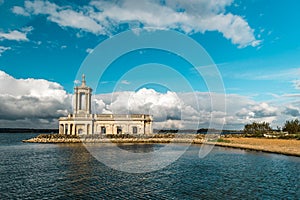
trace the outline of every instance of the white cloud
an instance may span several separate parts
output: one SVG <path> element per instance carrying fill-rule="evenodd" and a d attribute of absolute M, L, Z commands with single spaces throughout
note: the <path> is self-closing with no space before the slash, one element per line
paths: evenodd
<path fill-rule="evenodd" d="M 21 32 L 16 30 L 12 31 L 11 31 L 7 33 L 1 32 L 0 33 L 0 40 L 6 39 L 7 40 L 23 41 L 28 41 L 28 39 L 26 33 Z"/>
<path fill-rule="evenodd" d="M 282 113 L 288 115 L 295 117 L 299 117 L 300 115 L 300 113 L 299 108 L 298 108 L 294 106 L 290 105 L 289 107 L 288 105 Z"/>
<path fill-rule="evenodd" d="M 279 114 L 278 109 L 278 108 L 271 106 L 268 104 L 264 102 L 262 103 L 257 103 L 248 105 L 244 107 L 239 111 L 236 114 L 237 116 L 243 118 L 241 119 L 245 119 L 253 121 L 263 121 L 272 122 L 277 115 Z"/>
<path fill-rule="evenodd" d="M 286 94 L 282 95 L 282 97 L 293 98 L 299 98 L 300 96 L 299 92 L 298 94 L 296 93 L 293 94 Z"/>
<path fill-rule="evenodd" d="M 24 13 L 30 13 L 34 15 L 36 15 L 43 14 L 48 16 L 47 19 L 63 27 L 70 27 L 80 29 L 97 34 L 102 34 L 104 33 L 103 28 L 102 26 L 82 11 L 78 11 L 78 12 L 73 10 L 68 7 L 61 7 L 53 3 L 47 2 L 49 1 L 43 1 L 38 0 L 34 1 L 25 1 L 25 8 Z M 19 13 L 14 12 L 18 15 Z"/>
<path fill-rule="evenodd" d="M 13 120 L 17 123 L 18 120 L 30 123 L 35 122 L 37 123 L 34 127 L 38 128 L 40 120 L 56 121 L 59 116 L 66 115 L 71 109 L 70 105 L 71 100 L 70 95 L 68 95 L 60 85 L 56 83 L 41 79 L 16 79 L 0 70 L 0 124 L 5 125 L 4 122 L 8 124 L 13 124 Z M 18 127 L 18 124 L 14 125 Z"/>
<path fill-rule="evenodd" d="M 0 55 L 1 57 L 2 53 L 6 51 L 11 49 L 11 47 L 8 47 L 0 46 Z"/>
<path fill-rule="evenodd" d="M 27 34 L 27 33 L 31 32 L 34 28 L 31 26 L 27 26 L 29 27 L 24 27 L 20 29 Z"/>
<path fill-rule="evenodd" d="M 151 114 L 154 118 L 154 128 L 161 129 L 177 128 L 180 129 L 188 129 L 207 128 L 211 121 L 213 126 L 224 123 L 226 129 L 242 129 L 244 125 L 248 123 L 265 121 L 270 123 L 274 127 L 283 125 L 286 120 L 294 119 L 296 117 L 300 117 L 300 103 L 299 96 L 295 96 L 286 95 L 278 96 L 276 101 L 272 102 L 257 102 L 248 97 L 235 94 L 229 94 L 225 96 L 226 104 L 226 113 L 222 107 L 224 100 L 224 95 L 215 93 L 201 92 L 178 93 L 172 92 L 160 93 L 152 89 L 143 88 L 135 92 L 133 91 L 126 91 L 107 94 L 102 94 L 94 95 L 92 108 L 94 113 L 132 114 Z M 72 112 L 72 101 L 71 94 L 69 94 L 57 83 L 41 79 L 17 79 L 0 70 L 0 127 L 10 126 L 17 127 L 43 127 L 56 128 L 58 117 L 67 115 L 68 112 Z M 211 96 L 215 99 L 213 108 L 211 105 Z M 277 101 L 282 98 L 285 101 Z"/>
<path fill-rule="evenodd" d="M 72 10 L 62 10 L 62 11 L 54 13 L 48 17 L 49 20 L 55 22 L 61 26 L 67 27 L 71 27 L 86 30 L 96 34 L 103 33 L 103 29 L 102 26 L 97 23 L 92 19 L 88 17 L 83 15 L 83 13 L 79 13 Z"/>
<path fill-rule="evenodd" d="M 273 70 L 272 72 L 269 70 L 262 73 L 260 74 L 265 74 L 260 76 L 255 76 L 254 74 L 250 74 L 250 76 L 254 77 L 251 79 L 258 80 L 275 80 L 273 79 L 282 80 L 288 80 L 299 77 L 300 75 L 300 68 L 288 68 L 290 69 L 285 69 L 277 71 L 278 70 Z"/>
<path fill-rule="evenodd" d="M 123 80 L 122 79 L 121 84 L 129 85 L 131 83 L 127 80 Z"/>
<path fill-rule="evenodd" d="M 103 94 L 95 96 L 95 105 L 94 107 L 97 113 L 120 113 L 124 114 L 133 113 L 142 113 L 154 115 L 154 127 L 159 129 L 164 128 L 197 129 L 198 127 L 207 128 L 211 122 L 213 127 L 213 125 L 224 124 L 224 128 L 233 129 L 242 129 L 245 124 L 254 122 L 255 121 L 260 122 L 265 121 L 270 123 L 276 127 L 276 125 L 282 125 L 284 121 L 294 116 L 296 112 L 291 110 L 285 110 L 290 105 L 275 105 L 265 102 L 257 102 L 247 97 L 234 94 L 230 94 L 226 95 L 226 113 L 222 107 L 223 95 L 204 92 L 186 93 L 177 93 L 173 92 L 159 93 L 151 89 L 146 89 L 144 88 L 136 92 L 119 92 L 111 94 Z M 211 106 L 211 96 L 214 95 L 214 99 L 217 99 L 213 109 Z"/>
<path fill-rule="evenodd" d="M 259 45 L 260 41 L 256 40 L 253 29 L 249 25 L 246 20 L 239 16 L 226 12 L 226 7 L 232 4 L 234 0 L 223 0 L 209 1 L 203 0 L 197 1 L 193 0 L 189 1 L 181 0 L 166 0 L 163 6 L 159 0 L 133 1 L 131 0 L 122 0 L 117 2 L 105 1 L 92 1 L 91 4 L 103 12 L 92 13 L 91 17 L 92 17 L 99 21 L 104 21 L 108 19 L 118 24 L 135 21 L 139 22 L 146 27 L 151 27 L 173 29 L 178 29 L 188 33 L 211 31 L 217 31 L 223 34 L 224 37 L 231 40 L 233 44 L 237 44 L 240 47 L 251 46 L 255 46 Z"/>
<path fill-rule="evenodd" d="M 91 53 L 95 50 L 92 50 L 94 49 L 88 48 L 87 47 L 86 52 L 90 54 Z"/>
<path fill-rule="evenodd" d="M 82 82 L 79 80 L 75 80 L 74 83 L 76 85 L 80 84 Z"/>
<path fill-rule="evenodd" d="M 222 76 L 228 78 L 240 79 L 249 80 L 270 80 L 274 81 L 275 80 L 281 82 L 286 81 L 284 82 L 289 82 L 292 80 L 297 80 L 300 76 L 300 68 L 298 67 L 291 68 L 287 66 L 277 65 L 271 66 L 267 63 L 271 60 L 251 59 L 244 62 L 239 62 L 225 63 L 220 67 L 219 67 L 222 71 Z M 276 59 L 272 58 L 271 62 L 279 63 L 282 58 Z M 242 68 L 247 70 L 243 72 L 240 69 Z"/>
<path fill-rule="evenodd" d="M 300 89 L 300 80 L 296 80 L 292 81 L 294 88 L 298 90 Z"/>
<path fill-rule="evenodd" d="M 220 32 L 224 37 L 240 47 L 253 46 L 258 46 L 261 42 L 255 38 L 254 31 L 243 17 L 227 12 L 226 7 L 233 4 L 233 0 L 216 0 L 212 1 L 202 0 L 167 0 L 163 1 L 157 0 L 148 0 L 140 1 L 130 0 L 108 1 L 91 1 L 88 6 L 72 8 L 69 6 L 59 6 L 48 1 L 34 0 L 36 1 L 25 1 L 25 8 L 14 7 L 12 11 L 16 14 L 25 15 L 31 14 L 36 15 L 42 14 L 48 16 L 47 19 L 63 27 L 70 27 L 79 29 L 96 34 L 110 35 L 121 24 L 128 24 L 130 28 L 135 28 L 139 27 L 165 29 L 173 29 L 180 30 L 188 34 L 199 32 L 214 31 Z"/>
<path fill-rule="evenodd" d="M 150 114 L 154 116 L 155 124 L 155 128 L 179 128 L 183 127 L 181 119 L 184 119 L 184 111 L 181 106 L 183 102 L 179 98 L 176 93 L 172 92 L 163 93 L 159 93 L 152 89 L 147 89 L 143 88 L 135 92 L 118 92 L 111 94 L 97 95 L 95 98 L 95 104 L 96 112 L 99 113 L 127 114 Z"/>
<path fill-rule="evenodd" d="M 12 8 L 12 12 L 18 15 L 29 16 L 30 14 L 29 13 L 25 11 L 25 9 L 19 6 L 15 6 Z"/>

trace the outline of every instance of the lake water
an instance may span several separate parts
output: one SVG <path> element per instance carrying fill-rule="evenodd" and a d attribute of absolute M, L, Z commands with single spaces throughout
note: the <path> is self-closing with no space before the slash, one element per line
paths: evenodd
<path fill-rule="evenodd" d="M 38 144 L 22 143 L 21 140 L 36 136 L 36 134 L 0 134 L 0 153 L 1 157 L 0 170 L 0 199 L 300 199 L 300 158 L 296 157 L 216 147 L 212 151 L 209 155 L 202 159 L 198 157 L 200 145 L 192 145 L 177 161 L 162 169 L 154 172 L 133 174 L 111 169 L 94 158 L 82 144 Z M 127 151 L 139 152 L 148 151 L 159 147 L 159 145 L 126 145 Z"/>

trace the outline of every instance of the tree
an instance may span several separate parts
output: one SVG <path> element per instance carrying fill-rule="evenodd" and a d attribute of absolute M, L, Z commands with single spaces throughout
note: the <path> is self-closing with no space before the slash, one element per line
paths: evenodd
<path fill-rule="evenodd" d="M 300 123 L 298 119 L 294 119 L 296 120 L 286 121 L 283 128 L 283 131 L 286 131 L 290 134 L 295 134 L 300 132 Z"/>
<path fill-rule="evenodd" d="M 244 132 L 245 134 L 249 134 L 253 136 L 259 137 L 263 137 L 264 134 L 272 131 L 272 130 L 269 123 L 268 122 L 256 123 L 258 122 L 254 122 L 251 124 L 246 124 L 244 127 Z"/>

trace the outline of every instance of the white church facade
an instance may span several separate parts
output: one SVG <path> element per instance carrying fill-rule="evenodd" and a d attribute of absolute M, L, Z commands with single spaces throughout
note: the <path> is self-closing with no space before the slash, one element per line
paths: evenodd
<path fill-rule="evenodd" d="M 59 118 L 59 134 L 72 135 L 79 135 L 83 134 L 87 135 L 94 134 L 152 134 L 152 124 L 153 120 L 151 115 L 141 114 L 128 114 L 130 115 L 122 114 L 91 114 L 91 105 L 92 89 L 86 85 L 85 77 L 83 74 L 82 78 L 82 82 L 80 86 L 76 86 L 74 89 L 73 114 L 68 114 L 68 116 Z"/>

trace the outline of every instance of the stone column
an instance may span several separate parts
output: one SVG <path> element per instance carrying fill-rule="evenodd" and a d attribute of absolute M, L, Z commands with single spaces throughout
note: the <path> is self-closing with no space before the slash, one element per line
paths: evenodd
<path fill-rule="evenodd" d="M 94 126 L 94 122 L 92 120 L 90 127 L 91 125 L 91 134 L 94 134 L 95 131 Z"/>
<path fill-rule="evenodd" d="M 84 101 L 85 105 L 85 113 L 88 114 L 88 92 L 85 92 L 85 103 Z"/>
<path fill-rule="evenodd" d="M 72 135 L 76 135 L 75 130 L 75 122 L 72 127 L 72 132 L 71 133 Z"/>
<path fill-rule="evenodd" d="M 71 135 L 71 128 L 70 124 L 67 124 L 68 128 L 68 133 L 66 134 Z"/>
<path fill-rule="evenodd" d="M 63 123 L 62 125 L 62 130 L 61 134 L 65 134 L 65 127 Z"/>
<path fill-rule="evenodd" d="M 74 93 L 75 97 L 74 104 L 74 113 L 77 114 L 79 109 L 78 100 L 79 99 L 78 94 L 78 88 L 75 88 L 75 92 Z"/>
<path fill-rule="evenodd" d="M 83 93 L 79 92 L 78 97 L 79 97 L 78 100 L 78 110 L 81 110 L 82 108 L 82 94 Z"/>
<path fill-rule="evenodd" d="M 151 130 L 151 122 L 145 122 L 145 134 L 150 134 Z"/>
<path fill-rule="evenodd" d="M 93 124 L 93 133 L 95 134 L 96 133 L 97 134 L 98 133 L 97 126 L 94 122 Z"/>
<path fill-rule="evenodd" d="M 149 122 L 149 134 L 152 134 L 152 122 Z"/>
<path fill-rule="evenodd" d="M 63 134 L 63 125 L 59 123 L 59 134 Z"/>
<path fill-rule="evenodd" d="M 64 127 L 64 135 L 68 134 L 67 133 L 67 124 L 65 122 Z"/>

